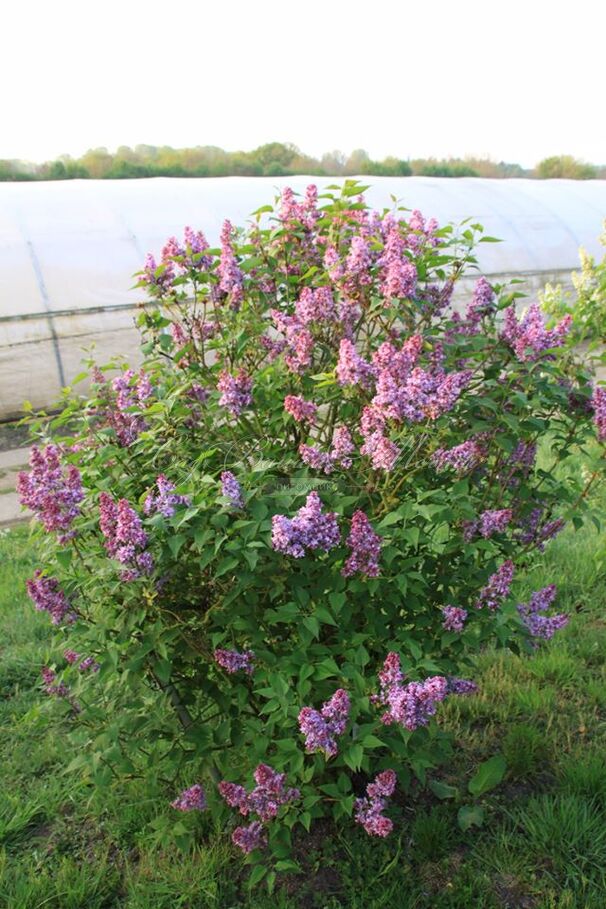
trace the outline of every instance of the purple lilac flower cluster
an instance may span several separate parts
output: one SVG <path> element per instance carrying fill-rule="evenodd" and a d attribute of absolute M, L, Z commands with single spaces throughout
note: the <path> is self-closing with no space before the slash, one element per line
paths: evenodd
<path fill-rule="evenodd" d="M 174 262 L 178 270 L 187 271 L 192 268 L 199 269 L 209 269 L 212 264 L 212 257 L 207 254 L 209 245 L 204 234 L 201 230 L 195 231 L 187 225 L 184 229 L 184 238 L 182 244 L 174 237 L 169 238 L 162 250 L 162 262 L 167 263 Z"/>
<path fill-rule="evenodd" d="M 140 280 L 140 284 L 147 287 L 150 292 L 163 292 L 169 289 L 175 277 L 175 272 L 173 263 L 169 260 L 158 263 L 152 254 L 148 253 L 145 258 Z"/>
<path fill-rule="evenodd" d="M 287 395 L 284 400 L 284 409 L 298 422 L 313 422 L 317 414 L 317 406 L 312 402 L 307 401 L 300 396 Z"/>
<path fill-rule="evenodd" d="M 300 508 L 294 518 L 290 519 L 283 515 L 275 515 L 272 520 L 272 546 L 276 551 L 298 558 L 302 558 L 307 550 L 320 550 L 326 552 L 338 545 L 340 537 L 336 513 L 324 513 L 322 503 L 317 492 L 313 491 L 306 499 L 306 504 Z"/>
<path fill-rule="evenodd" d="M 555 518 L 551 520 L 545 520 L 546 509 L 544 505 L 539 505 L 531 510 L 521 521 L 517 529 L 517 537 L 522 544 L 526 546 L 535 546 L 540 552 L 544 551 L 546 542 L 555 537 L 564 527 L 566 522 L 563 518 Z"/>
<path fill-rule="evenodd" d="M 457 325 L 457 331 L 462 334 L 469 335 L 474 335 L 478 333 L 481 327 L 481 322 L 484 317 L 493 313 L 495 307 L 494 302 L 495 296 L 493 288 L 485 278 L 481 277 L 476 283 L 471 301 L 467 307 L 463 318 L 460 317 L 458 313 L 454 313 L 453 320 Z"/>
<path fill-rule="evenodd" d="M 184 812 L 195 810 L 203 811 L 207 809 L 207 802 L 205 793 L 201 784 L 195 784 L 184 790 L 170 805 L 175 809 Z"/>
<path fill-rule="evenodd" d="M 524 477 L 528 476 L 535 465 L 537 449 L 537 443 L 523 440 L 518 443 L 509 458 L 508 463 L 517 471 L 521 472 Z"/>
<path fill-rule="evenodd" d="M 380 721 L 385 725 L 398 724 L 411 731 L 428 724 L 429 720 L 436 712 L 438 704 L 449 694 L 467 694 L 477 691 L 476 684 L 468 680 L 433 676 L 422 682 L 410 682 L 403 684 L 404 676 L 400 666 L 400 659 L 398 653 L 390 652 L 386 658 L 383 668 L 379 673 L 380 693 L 371 697 L 373 703 L 387 708 Z"/>
<path fill-rule="evenodd" d="M 325 286 L 314 289 L 308 287 L 303 289 L 300 296 L 295 305 L 295 313 L 296 317 L 302 325 L 307 326 L 313 323 L 324 323 L 335 321 L 337 317 L 337 309 L 330 288 Z"/>
<path fill-rule="evenodd" d="M 45 691 L 48 695 L 60 698 L 66 700 L 70 705 L 75 713 L 80 713 L 80 706 L 71 694 L 70 690 L 66 684 L 62 681 L 57 681 L 57 675 L 53 670 L 48 667 L 43 667 L 41 673 Z"/>
<path fill-rule="evenodd" d="M 153 391 L 149 377 L 142 369 L 137 376 L 133 370 L 127 370 L 122 374 L 114 378 L 110 387 L 100 369 L 95 369 L 93 375 L 94 382 L 100 386 L 99 395 L 104 404 L 100 412 L 115 433 L 119 443 L 123 447 L 129 447 L 147 427 L 147 423 L 140 413 L 133 412 L 145 405 Z"/>
<path fill-rule="evenodd" d="M 519 360 L 523 362 L 532 362 L 540 358 L 545 351 L 560 346 L 568 333 L 572 324 L 572 316 L 568 313 L 554 329 L 548 330 L 545 324 L 545 318 L 537 303 L 532 303 L 519 322 L 517 318 L 514 303 L 505 311 L 504 325 L 501 336 L 510 346 Z"/>
<path fill-rule="evenodd" d="M 267 334 L 260 336 L 260 342 L 265 351 L 268 362 L 274 362 L 286 348 L 286 340 L 282 338 L 275 338 Z"/>
<path fill-rule="evenodd" d="M 493 611 L 497 609 L 509 595 L 515 571 L 513 561 L 507 560 L 489 578 L 487 585 L 482 589 L 476 602 L 476 608 L 482 608 L 485 606 Z"/>
<path fill-rule="evenodd" d="M 378 262 L 381 269 L 380 290 L 388 306 L 394 299 L 414 296 L 417 280 L 417 271 L 415 265 L 407 257 L 405 251 L 406 243 L 400 227 L 400 223 L 391 216 L 387 216 L 383 222 L 385 242 L 383 252 Z"/>
<path fill-rule="evenodd" d="M 149 376 L 142 369 L 137 376 L 133 370 L 128 369 L 121 375 L 114 378 L 112 382 L 112 386 L 113 390 L 116 394 L 116 402 L 117 406 L 120 411 L 125 411 L 133 407 L 144 405 L 147 400 L 151 397 L 153 390 Z"/>
<path fill-rule="evenodd" d="M 350 577 L 358 572 L 369 577 L 378 577 L 380 569 L 378 561 L 382 543 L 382 539 L 373 529 L 369 520 L 363 511 L 359 510 L 353 514 L 350 532 L 346 542 L 351 551 L 342 570 L 343 576 Z"/>
<path fill-rule="evenodd" d="M 406 237 L 406 246 L 417 253 L 425 244 L 431 247 L 436 247 L 439 243 L 439 238 L 435 235 L 439 229 L 439 224 L 435 218 L 426 219 L 418 209 L 414 209 L 408 221 L 408 228 L 409 232 Z"/>
<path fill-rule="evenodd" d="M 360 423 L 360 432 L 365 436 L 378 429 L 383 430 L 386 420 L 419 422 L 428 419 L 434 420 L 451 409 L 471 379 L 471 371 L 446 373 L 442 366 L 443 352 L 440 347 L 436 347 L 427 370 L 416 365 L 422 349 L 423 342 L 421 336 L 413 335 L 404 341 L 400 349 L 390 342 L 385 342 L 373 353 L 372 364 L 368 364 L 357 352 L 351 341 L 341 341 L 337 374 L 341 384 L 361 384 L 368 388 L 375 380 L 375 394 Z"/>
<path fill-rule="evenodd" d="M 82 658 L 82 655 L 71 649 L 66 649 L 63 655 L 66 661 L 70 665 L 80 664 L 78 666 L 79 671 L 84 672 L 90 671 L 94 673 L 99 672 L 100 666 L 92 656 Z"/>
<path fill-rule="evenodd" d="M 393 369 L 387 367 L 381 370 L 377 377 L 376 394 L 371 403 L 385 417 L 399 422 L 406 419 L 412 422 L 420 422 L 427 419 L 434 420 L 451 409 L 471 380 L 471 372 L 467 370 L 456 372 L 446 373 L 441 366 L 434 366 L 429 369 L 415 367 L 406 378 L 400 381 L 393 373 Z"/>
<path fill-rule="evenodd" d="M 476 469 L 486 458 L 486 448 L 481 443 L 474 439 L 472 439 L 453 447 L 449 449 L 439 448 L 431 455 L 431 460 L 438 470 L 440 471 L 450 468 L 461 474 L 469 473 Z"/>
<path fill-rule="evenodd" d="M 48 445 L 44 449 L 32 448 L 29 461 L 31 469 L 30 473 L 18 472 L 17 487 L 21 504 L 34 512 L 42 523 L 47 532 L 57 532 L 59 543 L 65 543 L 75 535 L 71 525 L 80 512 L 80 504 L 84 497 L 80 473 L 74 465 L 62 468 L 59 448 L 54 445 Z"/>
<path fill-rule="evenodd" d="M 247 674 L 252 675 L 254 671 L 254 660 L 255 656 L 254 652 L 249 650 L 242 652 L 217 648 L 214 652 L 214 658 L 218 665 L 222 667 L 228 673 L 233 674 L 239 671 L 243 671 Z"/>
<path fill-rule="evenodd" d="M 241 815 L 257 814 L 260 819 L 245 827 L 237 827 L 232 836 L 232 841 L 246 853 L 262 847 L 266 844 L 266 831 L 263 824 L 276 817 L 280 807 L 300 799 L 299 789 L 285 787 L 285 773 L 278 773 L 266 764 L 259 764 L 254 773 L 255 786 L 249 794 L 243 786 L 225 781 L 219 783 L 219 792 L 229 806 L 238 809 Z"/>
<path fill-rule="evenodd" d="M 516 446 L 507 460 L 504 466 L 504 484 L 510 489 L 517 489 L 520 485 L 521 481 L 529 476 L 534 467 L 536 459 L 537 446 L 535 442 L 522 440 Z"/>
<path fill-rule="evenodd" d="M 363 359 L 356 349 L 352 341 L 344 337 L 340 343 L 338 360 L 336 369 L 336 373 L 339 383 L 343 386 L 360 384 L 364 387 L 369 388 L 374 374 L 373 366 Z"/>
<path fill-rule="evenodd" d="M 598 440 L 606 442 L 606 387 L 598 386 L 594 389 L 591 401 L 594 413 L 595 424 L 596 424 Z"/>
<path fill-rule="evenodd" d="M 320 470 L 327 474 L 332 473 L 337 466 L 347 469 L 352 465 L 352 453 L 356 450 L 349 430 L 344 426 L 339 426 L 334 429 L 331 449 L 327 452 L 323 451 L 317 446 L 303 444 L 299 445 L 299 452 L 304 463 L 313 469 Z"/>
<path fill-rule="evenodd" d="M 469 542 L 478 534 L 487 539 L 495 534 L 504 532 L 511 522 L 513 515 L 512 509 L 502 509 L 500 510 L 488 510 L 483 512 L 477 520 L 464 522 L 463 531 L 465 541 Z"/>
<path fill-rule="evenodd" d="M 460 607 L 449 605 L 442 608 L 443 619 L 442 626 L 444 630 L 459 633 L 463 631 L 468 614 L 467 610 Z"/>
<path fill-rule="evenodd" d="M 336 737 L 343 734 L 346 728 L 350 711 L 350 701 L 348 693 L 343 689 L 338 689 L 329 700 L 325 702 L 319 711 L 309 707 L 302 707 L 298 717 L 299 728 L 305 737 L 305 748 L 308 753 L 323 751 L 327 759 L 335 756 L 338 751 Z"/>
<path fill-rule="evenodd" d="M 411 731 L 428 724 L 429 718 L 435 714 L 438 703 L 444 699 L 449 691 L 446 678 L 439 676 L 430 677 L 423 682 L 410 682 L 405 685 L 402 684 L 404 677 L 400 667 L 400 659 L 398 653 L 390 652 L 385 660 L 383 668 L 379 673 L 380 693 L 372 698 L 373 702 L 387 708 L 380 721 L 385 725 L 398 724 Z"/>
<path fill-rule="evenodd" d="M 569 618 L 566 614 L 555 614 L 550 616 L 544 615 L 551 606 L 558 590 L 555 585 L 550 585 L 533 593 L 528 604 L 519 604 L 517 608 L 523 623 L 532 637 L 540 639 L 550 639 L 559 630 L 563 628 L 568 624 Z"/>
<path fill-rule="evenodd" d="M 178 506 L 189 506 L 191 501 L 188 496 L 175 493 L 176 485 L 167 479 L 165 475 L 162 474 L 157 477 L 156 483 L 159 494 L 149 493 L 144 502 L 144 510 L 145 514 L 159 513 L 168 518 L 173 516 Z"/>
<path fill-rule="evenodd" d="M 313 229 L 320 215 L 317 209 L 317 188 L 313 183 L 307 187 L 303 202 L 297 202 L 293 190 L 289 187 L 284 188 L 281 195 L 281 203 L 278 213 L 278 218 L 286 228 L 303 225 L 308 231 Z"/>
<path fill-rule="evenodd" d="M 369 457 L 373 468 L 389 471 L 393 468 L 401 453 L 401 449 L 393 442 L 385 436 L 381 430 L 376 430 L 367 436 L 365 441 L 360 449 L 360 453 Z"/>
<path fill-rule="evenodd" d="M 463 695 L 468 695 L 477 693 L 478 689 L 478 685 L 473 681 L 465 679 L 453 677 L 447 677 L 447 684 L 448 694 Z"/>
<path fill-rule="evenodd" d="M 394 793 L 397 780 L 395 772 L 390 769 L 378 774 L 373 782 L 369 783 L 366 788 L 367 797 L 355 799 L 354 808 L 354 816 L 356 823 L 362 825 L 367 833 L 372 836 L 386 837 L 393 831 L 393 822 L 382 814 L 387 805 L 387 801 Z"/>
<path fill-rule="evenodd" d="M 244 496 L 240 484 L 232 472 L 224 470 L 221 474 L 222 491 L 221 495 L 228 499 L 233 507 L 237 509 L 243 509 L 245 506 Z"/>
<path fill-rule="evenodd" d="M 222 371 L 217 384 L 218 390 L 222 393 L 218 403 L 225 408 L 235 417 L 239 416 L 242 411 L 252 403 L 252 379 L 242 368 L 235 376 L 226 371 Z"/>
<path fill-rule="evenodd" d="M 26 589 L 37 610 L 47 612 L 50 616 L 53 624 L 58 625 L 63 621 L 70 622 L 75 621 L 77 617 L 72 606 L 61 588 L 57 579 L 52 577 L 45 577 L 38 568 L 33 579 L 26 580 Z"/>
<path fill-rule="evenodd" d="M 132 581 L 144 574 L 151 574 L 154 566 L 152 554 L 145 550 L 149 539 L 142 526 L 141 520 L 126 499 L 120 499 L 116 504 L 108 493 L 102 492 L 100 498 L 100 527 L 105 540 L 105 546 L 109 555 L 128 567 L 120 574 L 123 581 Z"/>
<path fill-rule="evenodd" d="M 267 830 L 260 821 L 254 821 L 245 826 L 239 826 L 232 832 L 232 841 L 243 853 L 248 854 L 257 849 L 264 849 L 267 845 L 268 839 Z"/>
<path fill-rule="evenodd" d="M 311 365 L 314 345 L 314 340 L 312 334 L 303 322 L 295 315 L 287 315 L 279 310 L 273 309 L 271 315 L 277 329 L 284 334 L 284 348 L 285 352 L 284 361 L 289 371 L 298 374 L 302 372 Z"/>
<path fill-rule="evenodd" d="M 237 311 L 240 307 L 244 296 L 244 283 L 243 274 L 237 263 L 232 240 L 233 230 L 230 220 L 225 220 L 220 234 L 221 248 L 220 260 L 218 265 L 219 289 L 223 294 L 229 296 L 231 308 Z"/>

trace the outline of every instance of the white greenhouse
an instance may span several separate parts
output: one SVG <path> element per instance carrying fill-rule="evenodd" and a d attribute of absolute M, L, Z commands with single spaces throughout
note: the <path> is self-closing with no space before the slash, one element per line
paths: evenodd
<path fill-rule="evenodd" d="M 234 224 L 244 224 L 250 213 L 267 202 L 286 184 L 301 192 L 310 181 L 323 187 L 338 180 L 295 177 L 289 178 L 143 179 L 139 180 L 0 183 L 0 421 L 18 414 L 26 398 L 36 407 L 51 406 L 63 387 L 80 371 L 84 350 L 93 347 L 100 363 L 117 353 L 135 359 L 139 339 L 132 320 L 140 294 L 132 289 L 134 272 L 141 268 L 147 251 L 158 253 L 169 234 L 180 235 L 185 224 L 204 231 L 212 245 L 217 243 L 222 220 L 228 216 Z M 391 207 L 391 194 L 409 208 L 416 208 L 443 224 L 470 218 L 483 224 L 487 234 L 503 239 L 502 243 L 480 245 L 479 261 L 482 271 L 493 281 L 519 276 L 526 280 L 526 292 L 532 296 L 546 281 L 568 283 L 571 271 L 578 267 L 578 249 L 582 246 L 591 254 L 600 255 L 599 236 L 606 213 L 606 181 L 554 181 L 372 177 L 366 198 L 375 208 Z"/>

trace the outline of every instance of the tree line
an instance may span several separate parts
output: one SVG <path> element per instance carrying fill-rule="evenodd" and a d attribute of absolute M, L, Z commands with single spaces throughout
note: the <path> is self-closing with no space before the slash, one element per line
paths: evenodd
<path fill-rule="evenodd" d="M 198 146 L 191 148 L 177 149 L 167 146 L 138 145 L 134 147 L 121 146 L 112 154 L 106 147 L 91 149 L 79 158 L 64 155 L 52 161 L 36 164 L 18 160 L 0 159 L 0 181 L 19 181 L 85 179 L 123 179 L 162 176 L 181 177 L 266 176 L 285 176 L 301 174 L 336 177 L 358 175 L 381 176 L 411 176 L 512 178 L 510 177 L 593 179 L 606 178 L 606 166 L 591 165 L 566 154 L 544 159 L 531 169 L 526 169 L 515 163 L 497 162 L 484 158 L 423 158 L 406 160 L 389 156 L 380 161 L 373 160 L 365 150 L 357 149 L 347 155 L 338 150 L 326 153 L 317 158 L 305 154 L 292 144 L 271 142 L 250 151 L 229 152 L 215 146 Z"/>

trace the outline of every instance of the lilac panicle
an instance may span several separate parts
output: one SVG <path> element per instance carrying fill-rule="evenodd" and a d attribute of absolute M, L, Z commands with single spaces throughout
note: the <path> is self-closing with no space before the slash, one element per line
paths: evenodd
<path fill-rule="evenodd" d="M 484 461 L 486 456 L 486 450 L 478 441 L 471 439 L 450 449 L 439 448 L 431 455 L 431 460 L 438 470 L 442 471 L 447 468 L 451 468 L 460 474 L 468 473 L 472 471 Z"/>
<path fill-rule="evenodd" d="M 281 806 L 288 804 L 301 798 L 299 789 L 285 787 L 285 774 L 277 772 L 265 764 L 259 764 L 254 773 L 255 787 L 248 793 L 243 786 L 226 781 L 220 782 L 218 786 L 219 792 L 228 805 L 238 809 L 241 815 L 256 814 L 260 820 L 252 822 L 249 826 L 236 828 L 232 837 L 233 842 L 245 852 L 249 852 L 266 844 L 266 832 L 263 824 L 276 817 Z"/>
<path fill-rule="evenodd" d="M 207 809 L 207 803 L 205 794 L 201 784 L 196 784 L 184 790 L 170 805 L 179 811 L 186 812 L 193 810 L 203 811 Z"/>
<path fill-rule="evenodd" d="M 342 425 L 336 427 L 333 434 L 330 456 L 332 461 L 347 469 L 352 465 L 351 455 L 354 451 L 355 447 L 349 430 L 346 426 Z"/>
<path fill-rule="evenodd" d="M 336 373 L 339 383 L 344 386 L 349 385 L 355 385 L 359 384 L 365 387 L 369 387 L 373 378 L 374 368 L 360 356 L 351 340 L 344 338 L 340 341 L 338 364 L 337 362 Z"/>
<path fill-rule="evenodd" d="M 43 667 L 41 673 L 45 692 L 50 696 L 58 697 L 67 701 L 70 705 L 74 713 L 79 713 L 81 709 L 79 704 L 73 697 L 68 686 L 62 681 L 58 681 L 56 674 L 53 670 L 48 667 Z"/>
<path fill-rule="evenodd" d="M 338 545 L 340 537 L 336 513 L 325 513 L 322 509 L 322 504 L 317 492 L 313 491 L 306 499 L 306 504 L 300 508 L 294 518 L 290 519 L 283 515 L 274 515 L 272 522 L 272 546 L 277 551 L 298 558 L 302 558 L 307 550 L 320 550 L 326 552 Z"/>
<path fill-rule="evenodd" d="M 254 669 L 254 661 L 255 655 L 253 651 L 247 651 L 241 652 L 217 648 L 214 652 L 214 658 L 218 665 L 222 667 L 227 672 L 231 674 L 242 671 L 252 676 Z"/>
<path fill-rule="evenodd" d="M 602 386 L 597 386 L 594 390 L 591 401 L 594 413 L 594 418 L 597 430 L 598 441 L 606 441 L 606 387 Z"/>
<path fill-rule="evenodd" d="M 244 294 L 243 286 L 244 282 L 243 274 L 237 263 L 232 240 L 233 229 L 229 220 L 225 220 L 221 232 L 221 253 L 218 267 L 219 283 L 219 288 L 222 293 L 229 296 L 231 309 L 238 310 L 241 305 Z"/>
<path fill-rule="evenodd" d="M 450 693 L 465 694 L 476 690 L 474 683 L 459 679 L 450 679 L 440 676 L 431 677 L 422 682 L 413 681 L 403 684 L 404 677 L 400 667 L 400 659 L 397 653 L 391 651 L 386 658 L 383 668 L 378 674 L 380 686 L 380 694 L 372 696 L 371 701 L 386 708 L 380 720 L 384 725 L 398 724 L 411 731 L 428 724 L 429 720 L 436 712 L 438 704 Z"/>
<path fill-rule="evenodd" d="M 33 511 L 42 523 L 46 531 L 57 533 L 59 542 L 64 544 L 75 535 L 72 526 L 73 522 L 80 513 L 80 504 L 84 497 L 80 472 L 74 465 L 62 466 L 60 449 L 54 445 L 48 445 L 44 449 L 32 448 L 30 455 L 30 473 L 23 472 L 18 473 L 17 486 L 21 504 Z"/>
<path fill-rule="evenodd" d="M 354 816 L 356 823 L 362 825 L 368 834 L 374 836 L 386 837 L 392 832 L 393 822 L 382 814 L 386 807 L 388 798 L 392 796 L 397 782 L 396 773 L 392 770 L 386 770 L 376 776 L 374 781 L 367 785 L 365 798 L 356 799 L 354 806 Z"/>
<path fill-rule="evenodd" d="M 464 537 L 466 541 L 470 541 L 478 532 L 483 538 L 488 539 L 496 533 L 503 533 L 512 520 L 513 514 L 512 509 L 502 509 L 500 510 L 488 510 L 482 513 L 477 520 L 464 523 Z"/>
<path fill-rule="evenodd" d="M 396 298 L 410 297 L 415 294 L 417 279 L 417 271 L 415 265 L 407 257 L 405 251 L 405 242 L 401 232 L 399 222 L 385 219 L 387 226 L 385 244 L 383 253 L 378 262 L 381 268 L 380 289 L 387 305 Z"/>
<path fill-rule="evenodd" d="M 354 513 L 352 519 L 350 533 L 347 539 L 347 544 L 350 550 L 350 554 L 342 570 L 342 574 L 346 577 L 350 577 L 358 572 L 369 577 L 377 577 L 379 573 L 379 565 L 378 561 L 382 543 L 382 539 L 373 529 L 368 518 L 363 511 L 359 510 Z"/>
<path fill-rule="evenodd" d="M 267 832 L 260 821 L 253 821 L 247 826 L 240 826 L 236 827 L 232 834 L 232 842 L 246 854 L 250 853 L 256 849 L 264 849 L 267 845 Z"/>
<path fill-rule="evenodd" d="M 388 471 L 392 469 L 401 453 L 401 449 L 393 442 L 383 435 L 382 431 L 378 430 L 367 437 L 360 450 L 361 454 L 370 457 L 373 468 Z"/>
<path fill-rule="evenodd" d="M 336 737 L 345 732 L 350 710 L 350 701 L 347 692 L 339 688 L 332 697 L 318 711 L 310 707 L 303 707 L 299 714 L 298 721 L 301 732 L 305 737 L 305 748 L 308 753 L 322 751 L 327 759 L 335 756 L 338 751 Z"/>
<path fill-rule="evenodd" d="M 540 358 L 545 351 L 560 346 L 568 333 L 572 324 L 572 318 L 570 314 L 566 315 L 556 327 L 550 330 L 546 329 L 544 316 L 538 304 L 532 303 L 519 322 L 517 318 L 514 303 L 505 311 L 504 325 L 501 336 L 506 343 L 510 345 L 518 359 L 522 362 L 533 362 Z"/>
<path fill-rule="evenodd" d="M 446 606 L 442 609 L 443 619 L 442 625 L 444 630 L 458 633 L 462 632 L 468 615 L 467 611 L 461 607 L 453 606 Z"/>
<path fill-rule="evenodd" d="M 295 313 L 301 324 L 306 326 L 313 323 L 317 323 L 334 321 L 337 315 L 336 308 L 330 288 L 326 287 L 322 287 L 314 289 L 308 287 L 303 289 L 299 298 L 295 306 Z"/>
<path fill-rule="evenodd" d="M 556 632 L 568 624 L 569 618 L 566 614 L 556 614 L 549 616 L 543 614 L 551 607 L 557 592 L 556 586 L 552 584 L 533 593 L 528 604 L 519 604 L 517 608 L 523 623 L 532 637 L 539 639 L 550 639 Z"/>
<path fill-rule="evenodd" d="M 58 625 L 64 622 L 73 622 L 77 618 L 74 610 L 66 596 L 60 587 L 59 582 L 56 578 L 44 576 L 39 568 L 35 573 L 34 578 L 26 581 L 26 589 L 37 610 L 47 612 L 50 616 L 53 624 Z"/>
<path fill-rule="evenodd" d="M 189 506 L 192 500 L 187 496 L 174 493 L 176 488 L 175 484 L 171 482 L 162 474 L 157 477 L 156 484 L 159 494 L 149 493 L 144 502 L 144 513 L 149 514 L 156 512 L 161 514 L 168 518 L 173 517 L 178 506 Z"/>
<path fill-rule="evenodd" d="M 284 409 L 298 422 L 305 422 L 303 421 L 313 422 L 317 414 L 317 406 L 312 402 L 307 401 L 300 396 L 287 395 L 284 400 Z"/>
<path fill-rule="evenodd" d="M 509 595 L 510 589 L 514 574 L 514 563 L 510 560 L 506 560 L 494 574 L 490 576 L 488 583 L 481 591 L 478 599 L 475 605 L 479 608 L 487 607 L 492 610 L 496 610 Z"/>
<path fill-rule="evenodd" d="M 229 499 L 233 507 L 239 509 L 243 509 L 245 505 L 242 489 L 238 481 L 232 472 L 228 471 L 223 471 L 221 475 L 222 489 L 222 494 L 225 498 Z"/>
<path fill-rule="evenodd" d="M 252 380 L 242 368 L 235 376 L 226 371 L 221 372 L 217 386 L 218 390 L 222 393 L 218 403 L 225 408 L 235 417 L 239 416 L 242 411 L 252 403 Z"/>
<path fill-rule="evenodd" d="M 338 466 L 347 469 L 353 464 L 351 455 L 356 449 L 349 430 L 344 426 L 339 426 L 334 430 L 330 452 L 323 451 L 316 445 L 309 445 L 302 443 L 299 447 L 299 453 L 304 463 L 313 469 L 322 471 L 326 474 L 330 474 Z"/>
<path fill-rule="evenodd" d="M 100 528 L 105 539 L 105 548 L 111 558 L 117 559 L 126 568 L 120 575 L 125 582 L 134 580 L 143 574 L 151 574 L 154 566 L 153 557 L 146 549 L 148 538 L 144 530 L 139 516 L 125 499 L 120 499 L 117 505 L 105 491 L 100 494 Z"/>

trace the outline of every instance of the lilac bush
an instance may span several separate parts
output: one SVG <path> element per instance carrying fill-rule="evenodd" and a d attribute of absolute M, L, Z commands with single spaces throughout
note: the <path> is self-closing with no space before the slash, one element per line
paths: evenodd
<path fill-rule="evenodd" d="M 417 212 L 369 210 L 356 183 L 346 183 L 340 195 L 284 192 L 276 208 L 263 208 L 245 232 L 225 222 L 217 249 L 191 228 L 146 262 L 140 275 L 143 366 L 137 374 L 125 364 L 93 366 L 90 395 L 68 397 L 62 414 L 49 422 L 34 423 L 39 439 L 31 470 L 18 481 L 22 499 L 39 521 L 44 565 L 27 584 L 34 606 L 49 613 L 61 638 L 57 666 L 45 670 L 45 685 L 83 720 L 79 760 L 99 786 L 110 785 L 115 774 L 174 782 L 170 794 L 182 829 L 202 811 L 221 820 L 236 846 L 255 861 L 287 857 L 292 834 L 323 817 L 358 824 L 372 837 L 389 835 L 411 780 L 445 758 L 445 737 L 438 727 L 444 700 L 474 695 L 473 657 L 488 644 L 532 650 L 565 623 L 552 587 L 535 593 L 520 606 L 515 584 L 560 528 L 590 512 L 586 491 L 559 468 L 584 447 L 600 472 L 606 431 L 606 398 L 568 348 L 562 349 L 571 320 L 549 327 L 536 305 L 519 314 L 516 294 L 480 276 L 466 300 L 460 278 L 476 270 L 475 244 L 484 240 L 479 226 L 443 227 Z M 540 463 L 536 451 L 547 440 L 548 459 Z M 234 809 L 250 821 L 237 826 Z"/>

